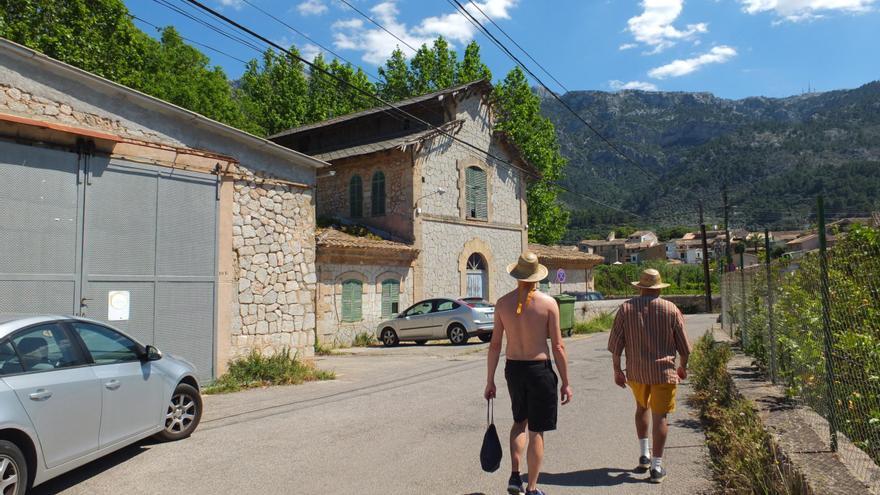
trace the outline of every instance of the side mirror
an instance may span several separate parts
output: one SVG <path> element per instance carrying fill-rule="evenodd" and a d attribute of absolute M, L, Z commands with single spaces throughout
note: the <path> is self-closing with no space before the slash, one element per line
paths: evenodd
<path fill-rule="evenodd" d="M 151 345 L 147 345 L 144 352 L 143 359 L 145 361 L 159 361 L 162 357 L 162 353 L 155 347 Z"/>

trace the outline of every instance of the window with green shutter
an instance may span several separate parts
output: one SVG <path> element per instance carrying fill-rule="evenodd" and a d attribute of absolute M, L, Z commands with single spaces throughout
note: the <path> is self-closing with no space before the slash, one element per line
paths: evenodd
<path fill-rule="evenodd" d="M 382 290 L 382 311 L 381 309 L 382 318 L 390 318 L 399 312 L 399 303 L 400 281 L 393 279 L 388 279 L 381 282 Z"/>
<path fill-rule="evenodd" d="M 363 186 L 361 176 L 355 175 L 350 180 L 349 192 L 350 200 L 350 218 L 359 218 L 363 216 Z"/>
<path fill-rule="evenodd" d="M 383 172 L 377 171 L 372 175 L 371 214 L 373 216 L 381 216 L 385 214 L 385 201 L 386 197 L 385 192 L 385 176 Z"/>
<path fill-rule="evenodd" d="M 465 172 L 466 198 L 467 218 L 484 219 L 488 219 L 487 196 L 487 180 L 485 171 L 477 167 L 468 167 Z"/>
<path fill-rule="evenodd" d="M 346 322 L 353 322 L 362 320 L 362 282 L 353 279 L 344 281 L 342 285 L 342 320 Z"/>

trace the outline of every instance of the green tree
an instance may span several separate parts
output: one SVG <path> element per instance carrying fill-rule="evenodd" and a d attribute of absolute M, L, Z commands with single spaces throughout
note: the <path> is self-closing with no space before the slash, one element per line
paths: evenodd
<path fill-rule="evenodd" d="M 523 72 L 517 67 L 510 71 L 504 80 L 495 87 L 494 99 L 496 110 L 496 129 L 506 133 L 522 151 L 528 161 L 540 171 L 542 177 L 532 182 L 528 190 L 529 236 L 531 241 L 547 244 L 557 243 L 565 233 L 569 219 L 569 212 L 558 202 L 559 188 L 555 185 L 560 179 L 567 161 L 562 156 L 553 124 L 541 114 L 540 99 L 531 89 Z"/>
<path fill-rule="evenodd" d="M 490 70 L 482 61 L 480 55 L 480 48 L 476 41 L 473 41 L 466 47 L 463 58 L 456 68 L 456 83 L 460 84 L 480 80 L 487 80 L 491 81 L 492 75 Z"/>
<path fill-rule="evenodd" d="M 333 84 L 332 79 L 328 76 L 329 66 L 324 59 L 323 54 L 318 54 L 313 61 L 314 67 L 310 69 L 307 94 L 307 111 L 305 119 L 308 122 L 315 122 L 327 119 L 331 116 L 332 106 L 332 98 Z"/>
<path fill-rule="evenodd" d="M 439 90 L 453 86 L 455 83 L 455 73 L 457 66 L 457 54 L 455 50 L 450 49 L 449 44 L 446 39 L 441 36 L 434 41 L 433 48 L 434 62 L 433 67 L 434 71 L 432 79 L 432 90 Z"/>
<path fill-rule="evenodd" d="M 255 127 L 255 131 L 261 135 L 269 135 L 304 124 L 307 120 L 307 112 L 311 103 L 311 96 L 303 71 L 303 64 L 296 59 L 270 49 L 263 54 L 262 63 L 251 60 L 240 80 L 237 95 L 247 124 Z M 295 47 L 291 47 L 290 52 L 297 53 Z"/>
<path fill-rule="evenodd" d="M 379 95 L 385 100 L 390 102 L 402 100 L 411 96 L 409 85 L 410 75 L 406 59 L 399 47 L 394 50 L 389 58 L 385 63 L 384 67 L 379 67 L 378 74 L 380 81 L 378 85 Z"/>
<path fill-rule="evenodd" d="M 433 82 L 435 60 L 432 49 L 427 46 L 427 44 L 423 44 L 410 61 L 410 69 L 408 77 L 409 96 L 416 96 L 428 93 L 434 89 Z"/>
<path fill-rule="evenodd" d="M 376 89 L 361 69 L 354 69 L 352 65 L 334 59 L 329 66 L 331 84 L 329 116 L 333 117 L 358 111 L 372 106 L 373 100 L 368 95 L 376 94 Z"/>

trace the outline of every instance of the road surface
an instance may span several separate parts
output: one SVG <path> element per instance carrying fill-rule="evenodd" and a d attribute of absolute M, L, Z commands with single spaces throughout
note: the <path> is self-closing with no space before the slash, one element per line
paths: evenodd
<path fill-rule="evenodd" d="M 485 426 L 485 403 L 481 396 L 485 381 L 485 345 L 476 344 L 464 347 L 434 346 L 363 350 L 351 355 L 320 358 L 320 367 L 337 370 L 338 380 L 291 387 L 279 387 L 206 398 L 206 414 L 194 437 L 171 445 L 142 442 L 36 488 L 38 494 L 290 494 L 503 494 L 510 469 L 506 433 L 512 421 L 501 369 L 495 379 L 499 386 L 496 419 L 505 453 L 501 469 L 493 474 L 482 473 L 477 456 Z M 574 402 L 560 409 L 559 430 L 546 434 L 546 457 L 539 485 L 550 494 L 691 494 L 711 491 L 708 455 L 698 421 L 683 399 L 671 419 L 672 426 L 664 461 L 670 476 L 662 486 L 645 483 L 646 474 L 633 473 L 639 451 L 632 419 L 634 407 L 630 392 L 613 385 L 609 355 L 605 350 L 607 333 L 568 339 Z M 713 324 L 715 316 L 687 316 L 688 331 L 693 341 Z M 690 392 L 685 384 L 680 393 L 682 399 Z"/>

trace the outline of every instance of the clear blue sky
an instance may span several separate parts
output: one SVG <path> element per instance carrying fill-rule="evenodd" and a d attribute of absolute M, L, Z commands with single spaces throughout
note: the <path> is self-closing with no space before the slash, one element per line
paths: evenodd
<path fill-rule="evenodd" d="M 475 0 L 476 4 L 569 89 L 613 90 L 628 87 L 669 91 L 707 91 L 729 99 L 750 96 L 786 96 L 803 92 L 809 86 L 818 91 L 855 87 L 880 78 L 880 0 L 647 0 L 643 2 L 618 0 Z M 377 66 L 398 43 L 338 0 L 247 0 L 280 18 L 373 75 Z M 480 43 L 484 59 L 498 79 L 512 67 L 512 62 L 451 7 L 447 0 L 348 0 L 413 46 L 442 34 L 460 49 L 472 38 Z M 186 37 L 206 44 L 246 61 L 259 55 L 255 51 L 218 34 L 152 0 L 124 0 L 133 14 L 158 26 L 173 25 Z M 310 57 L 320 49 L 241 0 L 201 0 L 278 43 L 293 44 Z M 241 61 L 201 48 L 234 79 L 244 71 Z M 205 17 L 181 0 L 164 0 L 200 17 Z M 554 90 L 561 91 L 550 78 L 538 73 Z M 470 7 L 478 18 L 485 20 L 466 0 L 458 0 Z M 154 29 L 136 20 L 141 28 L 153 34 Z"/>

